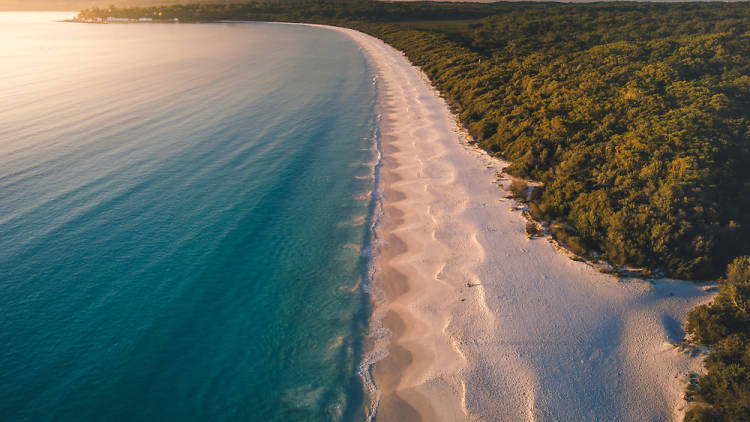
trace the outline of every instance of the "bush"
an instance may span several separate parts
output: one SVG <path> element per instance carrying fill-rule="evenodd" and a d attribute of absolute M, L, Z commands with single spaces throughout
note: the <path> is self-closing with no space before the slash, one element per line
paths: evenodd
<path fill-rule="evenodd" d="M 558 241 L 577 255 L 584 256 L 587 254 L 587 248 L 585 247 L 581 238 L 574 234 L 569 229 L 562 225 L 558 224 L 555 224 L 550 227 L 550 232 L 554 239 Z"/>
<path fill-rule="evenodd" d="M 532 222 L 527 222 L 525 227 L 526 231 L 528 237 L 531 238 L 539 234 L 539 231 L 536 223 Z"/>
<path fill-rule="evenodd" d="M 535 202 L 532 202 L 528 204 L 530 216 L 535 220 L 546 220 L 547 218 L 546 214 L 544 212 L 542 207 Z"/>
<path fill-rule="evenodd" d="M 721 422 L 721 418 L 719 414 L 710 408 L 704 407 L 696 407 L 687 412 L 684 419 L 685 422 Z"/>
<path fill-rule="evenodd" d="M 526 199 L 526 192 L 528 188 L 527 183 L 521 180 L 516 179 L 512 181 L 510 185 L 510 189 L 512 196 L 524 200 Z"/>

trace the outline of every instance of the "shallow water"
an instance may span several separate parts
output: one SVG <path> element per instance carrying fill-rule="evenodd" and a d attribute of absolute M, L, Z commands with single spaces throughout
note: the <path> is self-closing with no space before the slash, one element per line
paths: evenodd
<path fill-rule="evenodd" d="M 361 52 L 345 35 L 325 29 L 275 24 L 139 25 L 85 25 L 54 22 L 72 14 L 0 13 L 0 242 L 0 420 L 355 420 L 363 418 L 366 401 L 358 372 L 370 303 L 362 287 L 368 261 L 360 254 L 370 236 L 375 87 Z"/>

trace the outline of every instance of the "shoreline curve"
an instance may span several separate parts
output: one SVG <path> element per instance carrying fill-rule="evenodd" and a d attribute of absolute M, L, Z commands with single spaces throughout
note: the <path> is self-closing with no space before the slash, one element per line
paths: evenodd
<path fill-rule="evenodd" d="M 504 199 L 497 180 L 505 163 L 472 146 L 446 103 L 420 70 L 412 65 L 403 54 L 378 39 L 355 30 L 314 24 L 344 33 L 358 44 L 377 75 L 380 142 L 383 156 L 380 177 L 383 213 L 377 229 L 378 246 L 373 283 L 383 298 L 376 301 L 373 318 L 391 333 L 386 356 L 372 365 L 371 372 L 377 390 L 377 421 L 453 420 L 679 420 L 687 407 L 682 395 L 690 374 L 703 372 L 702 357 L 687 354 L 676 346 L 684 335 L 680 328 L 690 308 L 711 300 L 703 285 L 685 281 L 628 279 L 623 282 L 561 254 L 547 238 L 526 238 L 525 221 L 512 200 Z"/>

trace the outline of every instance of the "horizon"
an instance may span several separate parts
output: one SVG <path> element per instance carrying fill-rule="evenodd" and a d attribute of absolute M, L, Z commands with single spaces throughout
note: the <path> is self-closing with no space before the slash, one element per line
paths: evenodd
<path fill-rule="evenodd" d="M 108 7 L 113 5 L 117 7 L 147 7 L 186 4 L 206 3 L 211 4 L 250 3 L 254 1 L 240 0 L 218 0 L 176 1 L 140 0 L 112 1 L 82 0 L 0 0 L 0 11 L 77 11 L 97 7 Z M 583 4 L 592 3 L 695 3 L 733 3 L 738 2 L 742 0 L 698 0 L 694 1 L 672 0 L 613 0 L 609 1 L 589 0 L 566 0 L 558 1 L 536 0 L 511 0 L 495 1 L 473 0 L 452 1 L 438 0 L 425 0 L 436 3 L 520 3 L 524 2 L 543 3 L 579 3 Z M 418 2 L 411 0 L 393 0 L 393 2 Z"/>

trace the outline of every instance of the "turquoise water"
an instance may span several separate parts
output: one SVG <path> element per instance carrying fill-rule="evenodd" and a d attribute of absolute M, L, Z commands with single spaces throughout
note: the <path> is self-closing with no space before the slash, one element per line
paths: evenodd
<path fill-rule="evenodd" d="M 147 25 L 84 25 L 53 22 L 66 15 L 0 13 L 0 256 L 0 420 L 130 420 L 142 421 L 253 420 L 268 421 L 363 420 L 368 401 L 358 371 L 363 355 L 369 300 L 361 285 L 366 278 L 367 260 L 360 251 L 369 241 L 373 182 L 374 85 L 362 53 L 346 36 L 326 29 L 274 24 Z"/>

